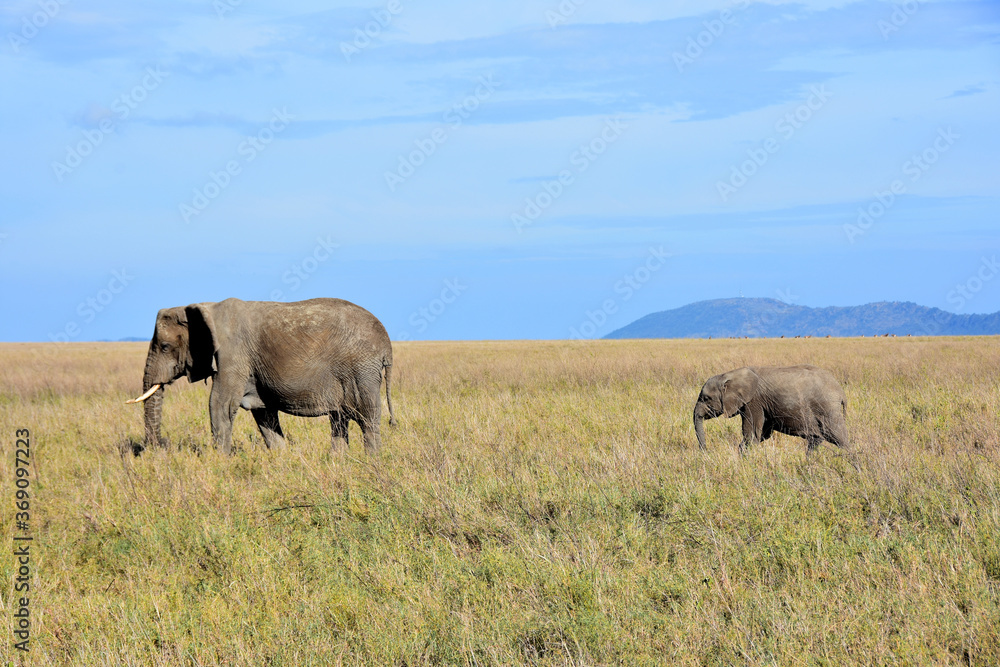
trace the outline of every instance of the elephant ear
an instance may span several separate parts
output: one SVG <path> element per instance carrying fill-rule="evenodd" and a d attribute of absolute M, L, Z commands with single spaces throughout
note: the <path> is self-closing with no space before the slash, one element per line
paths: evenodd
<path fill-rule="evenodd" d="M 756 395 L 759 389 L 759 377 L 750 368 L 743 368 L 728 374 L 722 386 L 722 399 L 724 412 L 726 417 L 733 417 Z"/>
<path fill-rule="evenodd" d="M 195 304 L 185 307 L 188 324 L 188 354 L 186 362 L 188 380 L 192 383 L 214 376 L 217 371 L 216 353 L 218 352 L 218 337 L 213 316 L 208 304 Z"/>

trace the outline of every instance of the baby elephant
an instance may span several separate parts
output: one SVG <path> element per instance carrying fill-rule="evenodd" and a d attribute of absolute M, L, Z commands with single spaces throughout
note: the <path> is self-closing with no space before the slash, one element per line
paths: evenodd
<path fill-rule="evenodd" d="M 700 448 L 706 449 L 703 421 L 722 415 L 732 417 L 739 413 L 742 417 L 743 440 L 740 445 L 741 453 L 749 445 L 769 438 L 774 431 L 804 438 L 808 444 L 808 451 L 812 451 L 824 440 L 843 448 L 849 445 L 846 423 L 846 400 L 841 386 L 830 372 L 810 365 L 787 367 L 745 367 L 712 377 L 706 381 L 695 404 L 693 416 L 695 429 Z"/>

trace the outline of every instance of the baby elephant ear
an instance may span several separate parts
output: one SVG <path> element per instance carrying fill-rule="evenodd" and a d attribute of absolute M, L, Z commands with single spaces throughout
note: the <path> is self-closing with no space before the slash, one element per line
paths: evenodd
<path fill-rule="evenodd" d="M 759 389 L 759 379 L 756 373 L 748 368 L 744 368 L 729 373 L 722 387 L 722 399 L 724 412 L 726 417 L 733 417 L 756 395 Z"/>
<path fill-rule="evenodd" d="M 210 306 L 211 304 L 204 303 L 187 306 L 185 310 L 187 316 L 189 337 L 188 352 L 186 363 L 188 381 L 193 383 L 214 375 L 217 371 L 216 356 L 218 349 L 218 337 Z"/>

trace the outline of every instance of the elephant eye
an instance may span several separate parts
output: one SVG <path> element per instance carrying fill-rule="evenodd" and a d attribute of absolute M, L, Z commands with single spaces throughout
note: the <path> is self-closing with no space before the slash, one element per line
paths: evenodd
<path fill-rule="evenodd" d="M 166 343 L 162 343 L 160 347 L 161 351 L 166 352 L 170 351 L 170 344 L 165 342 Z"/>

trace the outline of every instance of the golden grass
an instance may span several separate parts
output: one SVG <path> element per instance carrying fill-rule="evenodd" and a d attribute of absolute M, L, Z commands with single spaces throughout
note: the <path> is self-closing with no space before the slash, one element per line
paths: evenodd
<path fill-rule="evenodd" d="M 830 664 L 1000 664 L 1000 347 L 996 338 L 403 343 L 395 344 L 394 399 L 400 426 L 383 426 L 383 451 L 369 458 L 354 424 L 350 451 L 330 454 L 328 420 L 281 417 L 292 445 L 284 452 L 266 451 L 248 413 L 237 417 L 234 457 L 225 459 L 210 446 L 206 386 L 179 382 L 167 389 L 163 428 L 173 447 L 122 457 L 121 448 L 142 435 L 141 409 L 123 403 L 139 392 L 146 344 L 0 345 L 0 534 L 13 543 L 13 431 L 29 427 L 33 443 L 33 636 L 30 664 L 214 665 L 439 664 Z M 738 456 L 739 419 L 706 422 L 710 451 L 698 451 L 690 420 L 695 396 L 706 377 L 741 365 L 813 363 L 831 370 L 845 384 L 853 449 L 845 454 L 827 444 L 807 459 L 804 441 L 780 435 Z M 4 648 L 11 656 L 11 586 L 3 586 Z M 0 573 L 10 583 L 15 563 L 5 548 Z"/>

